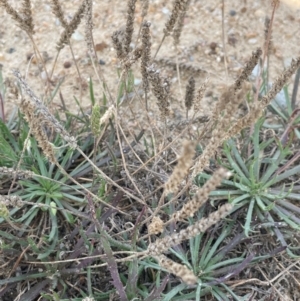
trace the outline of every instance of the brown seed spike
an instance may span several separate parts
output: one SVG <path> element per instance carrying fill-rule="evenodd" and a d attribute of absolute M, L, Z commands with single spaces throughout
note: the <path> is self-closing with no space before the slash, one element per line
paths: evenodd
<path fill-rule="evenodd" d="M 179 15 L 178 20 L 174 29 L 173 36 L 174 40 L 174 44 L 177 45 L 179 44 L 179 42 L 182 30 L 184 25 L 184 21 L 188 7 L 191 1 L 190 0 L 186 0 L 182 10 Z"/>
<path fill-rule="evenodd" d="M 245 67 L 240 75 L 236 80 L 233 87 L 235 92 L 236 91 L 242 88 L 242 84 L 248 77 L 250 75 L 254 68 L 257 64 L 259 59 L 262 54 L 262 50 L 261 48 L 257 48 L 257 50 L 253 52 L 251 57 L 247 62 Z"/>
<path fill-rule="evenodd" d="M 185 5 L 187 1 L 188 0 L 175 0 L 174 2 L 172 11 L 169 19 L 165 25 L 165 27 L 164 32 L 165 36 L 171 35 L 170 34 L 173 30 L 176 22 L 179 16 L 180 12 L 184 10 Z"/>
<path fill-rule="evenodd" d="M 212 213 L 206 218 L 199 220 L 195 224 L 188 227 L 184 229 L 177 233 L 172 234 L 161 239 L 157 239 L 154 243 L 152 243 L 148 246 L 147 253 L 152 256 L 156 256 L 166 252 L 169 248 L 181 243 L 182 241 L 187 240 L 194 237 L 200 233 L 204 233 L 208 228 L 215 224 L 223 218 L 227 216 L 232 209 L 234 205 L 227 203 L 219 208 L 218 210 Z"/>
<path fill-rule="evenodd" d="M 230 176 L 230 172 L 229 172 L 223 168 L 219 168 L 204 185 L 203 187 L 198 190 L 193 198 L 193 199 L 183 206 L 183 208 L 174 214 L 173 217 L 176 220 L 183 220 L 189 217 L 192 217 L 207 200 L 210 192 L 214 190 L 221 183 L 223 179 L 227 178 Z"/>
<path fill-rule="evenodd" d="M 198 279 L 190 269 L 186 266 L 175 262 L 163 255 L 160 255 L 158 258 L 159 264 L 160 266 L 168 271 L 173 274 L 181 278 L 186 284 L 190 285 L 194 285 L 197 281 Z"/>
<path fill-rule="evenodd" d="M 113 32 L 112 37 L 112 41 L 114 45 L 115 51 L 116 49 L 118 59 L 121 60 L 125 57 L 124 50 L 123 52 L 123 47 L 121 42 L 123 33 L 121 30 L 120 30 Z"/>
<path fill-rule="evenodd" d="M 72 35 L 75 31 L 79 25 L 83 16 L 85 9 L 86 5 L 86 1 L 84 0 L 76 12 L 72 19 L 69 23 L 67 28 L 65 28 L 65 29 L 61 35 L 59 42 L 57 44 L 57 50 L 60 50 L 64 48 L 64 46 L 69 44 L 70 43 L 70 39 Z"/>
<path fill-rule="evenodd" d="M 195 143 L 191 141 L 185 141 L 183 144 L 183 148 L 182 153 L 178 160 L 177 166 L 174 168 L 173 172 L 168 180 L 165 185 L 165 188 L 166 194 L 173 193 L 177 191 L 178 187 L 183 179 L 186 177 L 193 162 L 193 158 L 195 154 Z"/>
<path fill-rule="evenodd" d="M 134 15 L 135 10 L 136 0 L 128 0 L 127 13 L 127 19 L 125 31 L 124 40 L 124 46 L 123 48 L 126 56 L 130 51 L 130 44 L 132 40 L 133 31 Z"/>
<path fill-rule="evenodd" d="M 166 78 L 161 77 L 160 74 L 159 70 L 156 70 L 154 65 L 149 66 L 147 70 L 152 89 L 154 95 L 157 99 L 158 100 L 157 104 L 160 110 L 162 117 L 165 118 L 169 115 L 170 111 L 169 109 L 169 105 L 170 105 L 168 100 L 170 91 L 170 83 L 168 79 Z"/>
<path fill-rule="evenodd" d="M 143 21 L 141 34 L 142 46 L 141 68 L 144 92 L 145 90 L 146 94 L 149 90 L 149 85 L 147 68 L 149 67 L 151 55 L 151 44 L 150 29 L 151 23 L 149 22 L 144 22 Z"/>
<path fill-rule="evenodd" d="M 188 119 L 188 112 L 191 108 L 194 102 L 195 96 L 195 79 L 192 77 L 191 77 L 188 82 L 187 86 L 186 87 L 185 102 L 186 112 L 186 116 Z"/>

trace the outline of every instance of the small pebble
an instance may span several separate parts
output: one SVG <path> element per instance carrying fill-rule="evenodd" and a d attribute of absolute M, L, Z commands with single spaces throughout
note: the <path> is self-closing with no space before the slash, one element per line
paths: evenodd
<path fill-rule="evenodd" d="M 34 54 L 35 53 L 30 52 L 26 54 L 26 57 L 27 61 L 31 60 L 31 59 Z"/>
<path fill-rule="evenodd" d="M 142 80 L 137 78 L 134 78 L 134 85 L 136 86 L 141 84 Z"/>
<path fill-rule="evenodd" d="M 238 40 L 237 39 L 235 35 L 236 34 L 229 34 L 228 37 L 228 44 L 235 47 L 236 44 Z"/>
<path fill-rule="evenodd" d="M 217 46 L 217 43 L 215 42 L 211 42 L 209 46 L 212 51 L 215 51 Z"/>
<path fill-rule="evenodd" d="M 229 12 L 230 16 L 235 16 L 236 15 L 236 11 L 234 10 L 230 10 Z"/>
<path fill-rule="evenodd" d="M 106 63 L 104 60 L 100 59 L 99 62 L 100 65 L 105 65 Z"/>
<path fill-rule="evenodd" d="M 43 80 L 47 80 L 47 75 L 45 71 L 42 71 L 41 73 L 41 77 Z"/>
<path fill-rule="evenodd" d="M 72 64 L 71 63 L 70 61 L 66 61 L 67 62 L 64 62 L 63 66 L 65 66 L 63 67 L 67 69 L 70 68 Z"/>
<path fill-rule="evenodd" d="M 15 52 L 16 50 L 16 49 L 12 47 L 6 50 L 6 52 L 10 54 Z"/>
<path fill-rule="evenodd" d="M 75 31 L 72 35 L 72 39 L 77 41 L 81 41 L 84 40 L 84 36 L 80 33 L 77 31 Z"/>
<path fill-rule="evenodd" d="M 250 44 L 256 44 L 257 43 L 257 39 L 253 38 L 251 39 L 249 39 L 248 42 Z"/>
<path fill-rule="evenodd" d="M 251 76 L 255 78 L 256 77 L 260 74 L 260 70 L 261 70 L 260 66 L 257 64 L 254 68 L 251 74 Z"/>
<path fill-rule="evenodd" d="M 165 14 L 169 14 L 170 12 L 168 8 L 164 7 L 162 10 L 163 13 Z"/>
<path fill-rule="evenodd" d="M 108 47 L 108 44 L 104 42 L 100 42 L 102 43 L 97 43 L 95 46 L 95 50 L 97 51 L 101 51 Z"/>

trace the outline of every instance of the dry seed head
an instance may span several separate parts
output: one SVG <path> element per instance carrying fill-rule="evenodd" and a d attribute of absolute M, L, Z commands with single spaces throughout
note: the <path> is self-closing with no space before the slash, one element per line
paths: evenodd
<path fill-rule="evenodd" d="M 195 94 L 195 79 L 192 77 L 191 76 L 186 87 L 185 102 L 185 106 L 188 112 L 190 110 L 194 102 Z"/>
<path fill-rule="evenodd" d="M 227 216 L 232 209 L 233 205 L 228 203 L 222 206 L 216 211 L 212 213 L 206 218 L 199 220 L 195 224 L 188 227 L 178 232 L 157 240 L 149 245 L 147 250 L 150 256 L 156 256 L 166 252 L 169 248 L 179 244 L 183 241 L 194 237 L 200 233 L 204 233 L 208 228 L 215 224 L 223 218 Z"/>
<path fill-rule="evenodd" d="M 165 25 L 164 32 L 165 36 L 166 36 L 170 35 L 174 28 L 176 22 L 178 18 L 181 11 L 184 11 L 185 5 L 188 0 L 175 0 L 173 6 L 171 14 L 169 18 L 169 19 Z"/>
<path fill-rule="evenodd" d="M 193 162 L 193 158 L 195 154 L 195 143 L 191 141 L 185 141 L 183 144 L 183 148 L 181 156 L 178 158 L 178 162 L 171 175 L 167 182 L 165 184 L 165 190 L 166 194 L 173 193 L 177 191 L 178 187 L 183 179 L 188 175 L 190 167 L 191 167 Z"/>
<path fill-rule="evenodd" d="M 53 115 L 49 112 L 48 108 L 44 105 L 34 93 L 23 78 L 18 70 L 13 70 L 13 73 L 17 78 L 20 84 L 20 85 L 26 93 L 30 98 L 31 102 L 34 106 L 34 110 L 30 104 L 31 108 L 31 109 L 24 112 L 28 119 L 29 124 L 30 122 L 29 119 L 34 119 L 32 115 L 36 108 L 37 114 L 43 116 L 41 120 L 44 125 L 46 123 L 52 126 L 53 130 L 57 133 L 59 133 L 64 140 L 69 144 L 71 148 L 76 148 L 77 146 L 76 138 L 70 135 L 62 126 Z M 26 111 L 26 108 L 22 108 L 25 109 Z"/>
<path fill-rule="evenodd" d="M 152 91 L 154 95 L 157 99 L 158 100 L 157 104 L 160 110 L 162 117 L 164 118 L 168 116 L 170 112 L 169 108 L 169 104 L 168 100 L 170 91 L 170 85 L 169 80 L 160 76 L 160 72 L 159 71 L 155 69 L 154 65 L 152 65 L 147 68 L 148 76 L 150 82 L 152 87 Z"/>
<path fill-rule="evenodd" d="M 212 119 L 220 121 L 220 113 L 227 108 L 228 104 L 235 98 L 235 90 L 234 85 L 230 85 L 232 86 L 227 87 L 221 94 L 218 101 L 212 114 Z M 233 112 L 230 113 L 233 114 Z"/>
<path fill-rule="evenodd" d="M 12 7 L 8 2 L 7 0 L 0 0 L 0 6 L 4 7 L 6 11 L 16 22 L 19 27 L 25 31 L 30 35 L 32 35 L 36 32 L 34 32 L 34 27 L 31 15 L 31 8 L 30 1 L 26 0 L 24 0 L 25 2 L 24 4 L 23 2 L 22 12 L 24 16 L 24 19 L 18 14 L 16 10 L 12 8 Z M 26 9 L 26 3 L 29 4 Z"/>
<path fill-rule="evenodd" d="M 69 25 L 67 21 L 65 20 L 63 11 L 59 2 L 59 0 L 52 0 L 52 4 L 51 6 L 53 14 L 55 15 L 61 24 L 65 29 L 68 29 Z"/>
<path fill-rule="evenodd" d="M 34 105 L 29 101 L 24 99 L 20 104 L 20 108 L 21 112 L 25 115 L 25 118 L 29 125 L 31 129 L 31 132 L 34 136 L 39 146 L 42 150 L 44 154 L 49 160 L 50 162 L 55 163 L 56 161 L 53 149 L 51 145 L 48 140 L 48 138 L 46 134 L 43 129 L 43 118 L 38 114 L 34 113 L 35 109 Z"/>
<path fill-rule="evenodd" d="M 86 0 L 85 15 L 85 38 L 87 45 L 88 51 L 90 54 L 91 55 L 94 53 L 93 48 L 93 40 L 92 33 L 94 25 L 93 24 L 93 0 Z"/>
<path fill-rule="evenodd" d="M 20 109 L 23 114 L 24 114 L 24 118 L 27 122 L 30 126 L 30 124 L 34 118 L 35 114 L 35 107 L 29 100 L 23 99 L 22 100 L 20 104 Z"/>
<path fill-rule="evenodd" d="M 210 192 L 214 190 L 215 190 L 216 187 L 220 185 L 223 179 L 230 177 L 231 173 L 226 170 L 227 169 L 222 168 L 218 169 L 204 185 L 204 186 L 199 189 L 198 190 L 192 200 L 185 204 L 182 209 L 172 215 L 175 220 L 183 220 L 194 215 L 207 200 Z"/>
<path fill-rule="evenodd" d="M 265 108 L 270 102 L 281 90 L 291 77 L 297 70 L 300 66 L 300 57 L 299 57 L 295 60 L 293 59 L 289 68 L 284 71 L 275 81 L 272 86 L 267 95 L 262 97 L 260 104 L 261 109 Z"/>
<path fill-rule="evenodd" d="M 176 25 L 173 32 L 174 44 L 177 45 L 179 44 L 179 42 L 183 26 L 184 26 L 184 21 L 188 7 L 191 1 L 190 0 L 186 0 L 184 4 L 183 8 L 179 15 Z"/>
<path fill-rule="evenodd" d="M 258 61 L 262 54 L 262 52 L 261 48 L 257 48 L 256 51 L 253 52 L 251 58 L 247 61 L 246 65 L 243 70 L 239 76 L 236 80 L 233 87 L 235 92 L 237 90 L 238 90 L 242 88 L 242 86 L 241 86 L 244 81 L 248 79 L 249 75 L 250 75 L 254 68 L 258 63 Z"/>
<path fill-rule="evenodd" d="M 144 91 L 147 92 L 149 91 L 149 84 L 147 68 L 148 68 L 150 64 L 151 54 L 151 42 L 150 29 L 151 23 L 149 22 L 143 22 L 142 27 L 141 33 L 142 47 L 141 67 L 141 71 Z"/>
<path fill-rule="evenodd" d="M 12 99 L 12 101 L 14 101 L 18 99 L 19 95 L 19 91 L 17 86 L 17 82 L 13 79 L 9 77 L 7 77 L 4 82 L 6 89 L 6 99 Z"/>
<path fill-rule="evenodd" d="M 225 108 L 225 113 L 223 117 L 221 119 L 219 116 L 220 122 L 219 120 L 217 127 L 221 130 L 222 128 L 225 132 L 228 129 L 232 121 L 236 120 L 235 114 L 238 110 L 238 108 L 240 104 L 244 99 L 245 94 L 251 89 L 251 85 L 249 82 L 243 81 L 245 82 L 242 82 L 240 90 L 234 91 L 235 86 L 232 86 L 228 89 L 230 100 L 227 104 Z M 230 93 L 232 93 L 231 97 L 230 98 Z"/>
<path fill-rule="evenodd" d="M 189 285 L 193 285 L 196 284 L 198 279 L 190 269 L 186 266 L 175 262 L 163 255 L 158 256 L 159 265 L 163 268 L 165 269 L 169 272 L 181 278 L 185 283 Z"/>
<path fill-rule="evenodd" d="M 34 25 L 32 16 L 31 5 L 31 1 L 29 0 L 23 0 L 21 12 L 22 13 L 24 22 L 28 28 L 30 28 L 31 33 L 33 34 L 34 32 Z"/>
<path fill-rule="evenodd" d="M 10 168 L 3 166 L 4 167 L 0 167 L 0 174 L 3 174 L 18 178 L 19 179 L 25 179 L 32 178 L 34 175 L 34 173 L 30 171 L 26 170 L 16 170 L 12 168 Z"/>
<path fill-rule="evenodd" d="M 68 27 L 66 28 L 65 29 L 61 35 L 59 42 L 57 44 L 57 50 L 59 50 L 63 49 L 65 45 L 69 45 L 71 36 L 75 31 L 79 25 L 83 16 L 85 9 L 86 5 L 86 1 L 84 0 L 80 6 L 70 22 L 68 23 Z"/>
<path fill-rule="evenodd" d="M 223 128 L 215 128 L 213 131 L 212 136 L 208 144 L 201 155 L 198 159 L 195 165 L 192 176 L 193 178 L 203 170 L 208 164 L 210 159 L 214 154 L 219 146 L 224 140 L 225 133 Z"/>
<path fill-rule="evenodd" d="M 23 201 L 19 196 L 13 195 L 0 195 L 0 203 L 5 205 L 5 206 L 22 207 L 23 205 Z"/>
<path fill-rule="evenodd" d="M 151 223 L 149 224 L 148 228 L 148 232 L 150 235 L 162 233 L 163 231 L 163 227 L 164 223 L 163 222 L 159 217 L 155 216 L 154 216 Z"/>
<path fill-rule="evenodd" d="M 205 80 L 200 87 L 197 92 L 196 101 L 195 99 L 194 105 L 194 109 L 196 112 L 200 111 L 201 107 L 201 102 L 204 96 L 204 94 L 207 88 L 209 80 L 209 78 L 206 78 Z"/>
<path fill-rule="evenodd" d="M 43 153 L 48 159 L 51 163 L 56 164 L 56 160 L 53 148 L 51 144 L 48 140 L 48 137 L 44 130 L 42 124 L 43 124 L 43 120 L 40 116 L 35 118 L 31 124 L 30 123 L 32 133 L 38 143 L 38 146 L 42 149 Z"/>
<path fill-rule="evenodd" d="M 125 70 L 129 70 L 134 63 L 140 58 L 141 58 L 142 54 L 142 47 L 140 46 L 136 48 L 135 48 L 133 52 L 128 55 L 126 60 L 122 62 L 123 66 Z"/>
<path fill-rule="evenodd" d="M 113 117 L 114 115 L 114 107 L 115 106 L 111 105 L 104 114 L 101 118 L 100 121 L 100 125 L 105 124 L 109 121 L 109 119 Z"/>
<path fill-rule="evenodd" d="M 111 36 L 114 47 L 117 53 L 117 56 L 119 60 L 121 60 L 125 57 L 122 44 L 121 41 L 122 41 L 123 31 L 119 30 L 114 32 L 113 32 L 112 36 Z"/>
<path fill-rule="evenodd" d="M 123 48 L 126 56 L 130 51 L 130 44 L 132 40 L 133 30 L 134 18 L 134 14 L 135 10 L 136 0 L 128 0 L 127 13 L 127 18 L 125 31 L 124 38 L 124 46 Z"/>
<path fill-rule="evenodd" d="M 261 108 L 257 107 L 258 108 L 253 108 L 249 113 L 241 118 L 230 128 L 228 132 L 224 137 L 224 141 L 238 134 L 243 129 L 247 127 L 252 125 L 255 121 L 259 119 L 263 112 L 263 111 Z"/>

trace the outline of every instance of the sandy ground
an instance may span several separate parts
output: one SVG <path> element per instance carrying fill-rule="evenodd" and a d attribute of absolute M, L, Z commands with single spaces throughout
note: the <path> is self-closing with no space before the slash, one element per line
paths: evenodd
<path fill-rule="evenodd" d="M 193 0 L 187 14 L 179 48 L 176 50 L 173 45 L 172 38 L 168 37 L 162 47 L 157 57 L 175 63 L 177 52 L 179 62 L 188 63 L 202 70 L 195 77 L 198 85 L 207 77 L 210 77 L 210 86 L 207 94 L 211 96 L 218 95 L 218 90 L 231 81 L 242 68 L 245 61 L 256 48 L 263 45 L 264 37 L 264 25 L 265 17 L 271 15 L 271 1 L 259 0 L 239 0 L 225 1 L 225 37 L 228 66 L 228 79 L 226 76 L 224 64 L 224 48 L 222 42 L 222 12 L 220 0 L 201 1 Z M 26 75 L 28 83 L 40 97 L 44 98 L 45 88 L 45 73 L 36 63 L 35 58 L 29 64 L 29 59 L 33 52 L 33 47 L 25 32 L 20 29 L 1 6 L 0 11 L 1 26 L 0 31 L 0 62 L 2 66 L 4 77 L 12 77 L 11 68 L 19 68 L 21 73 Z M 117 95 L 118 71 L 117 73 L 118 62 L 111 40 L 112 33 L 125 25 L 126 11 L 126 1 L 106 0 L 96 0 L 94 4 L 94 38 L 98 49 L 97 53 L 101 64 L 99 64 L 112 95 Z M 88 82 L 90 77 L 96 82 L 95 73 L 87 55 L 87 51 L 84 39 L 84 27 L 81 23 L 71 41 L 83 81 L 83 94 L 80 98 L 79 80 L 69 47 L 65 47 L 60 54 L 53 75 L 53 91 L 60 80 L 64 80 L 60 90 L 70 110 L 74 112 L 79 109 L 74 101 L 74 97 L 81 99 L 81 104 L 86 110 L 91 106 L 88 94 Z M 271 80 L 289 63 L 292 58 L 300 55 L 299 45 L 300 37 L 300 0 L 283 0 L 275 14 L 273 37 L 274 50 L 270 61 L 271 67 Z M 34 40 L 40 52 L 47 58 L 46 66 L 49 73 L 51 69 L 57 52 L 55 46 L 63 29 L 56 18 L 51 12 L 51 1 L 44 0 L 40 1 L 32 0 L 33 14 L 36 32 Z M 157 48 L 163 36 L 163 27 L 171 11 L 173 1 L 151 0 L 147 19 L 152 23 L 151 28 L 153 47 L 153 53 Z M 178 109 L 183 108 L 182 101 L 185 86 L 189 75 L 182 71 L 180 85 L 175 71 L 164 68 L 164 70 L 172 79 L 175 98 L 174 105 Z M 66 18 L 70 21 L 81 1 L 77 0 L 61 1 L 64 9 Z M 142 21 L 140 1 L 137 1 L 134 46 L 138 29 Z M 7 98 L 5 106 L 7 113 L 17 101 Z M 102 98 L 102 90 L 101 85 L 95 85 L 95 92 L 98 100 Z M 58 95 L 54 98 L 53 107 L 58 108 L 61 103 Z M 10 1 L 11 5 L 16 9 L 20 8 L 21 1 Z M 136 72 L 135 79 L 137 86 L 141 81 L 140 73 Z M 155 100 L 150 103 L 150 110 L 155 108 Z"/>

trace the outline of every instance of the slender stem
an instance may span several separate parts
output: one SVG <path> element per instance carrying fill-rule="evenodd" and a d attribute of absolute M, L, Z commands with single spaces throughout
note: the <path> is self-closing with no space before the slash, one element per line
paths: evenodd
<path fill-rule="evenodd" d="M 166 34 L 164 34 L 164 35 L 156 52 L 153 58 L 153 61 L 155 59 L 164 41 L 166 37 Z"/>
<path fill-rule="evenodd" d="M 228 74 L 227 57 L 227 50 L 225 40 L 225 2 L 226 1 L 222 0 L 222 39 L 223 43 L 224 57 L 224 63 L 226 75 L 226 79 L 228 80 Z"/>

